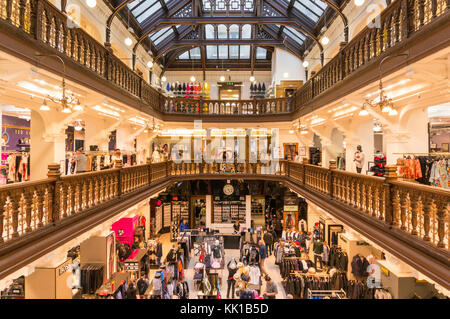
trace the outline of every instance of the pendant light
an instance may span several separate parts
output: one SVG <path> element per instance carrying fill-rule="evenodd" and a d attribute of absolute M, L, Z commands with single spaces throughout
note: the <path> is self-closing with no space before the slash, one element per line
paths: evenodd
<path fill-rule="evenodd" d="M 86 4 L 91 8 L 94 8 L 96 5 L 96 0 L 86 0 Z"/>
<path fill-rule="evenodd" d="M 152 61 L 148 61 L 147 63 L 147 67 L 150 68 L 154 67 L 153 66 L 153 62 Z"/>
<path fill-rule="evenodd" d="M 357 6 L 362 6 L 364 4 L 365 0 L 354 0 L 354 4 Z"/>
<path fill-rule="evenodd" d="M 162 76 L 161 80 L 162 82 L 166 82 L 167 78 L 164 76 Z"/>
<path fill-rule="evenodd" d="M 124 42 L 126 42 L 124 43 L 128 46 L 131 46 L 132 44 L 133 43 L 131 38 L 129 37 L 127 37 Z M 129 10 L 127 11 L 128 13 L 127 28 L 128 30 L 130 26 L 129 25 Z"/>
<path fill-rule="evenodd" d="M 220 81 L 223 82 L 225 81 L 225 76 L 221 75 L 223 76 L 220 76 Z"/>
<path fill-rule="evenodd" d="M 369 115 L 368 111 L 366 109 L 365 105 L 363 105 L 361 111 L 359 112 L 359 116 L 365 116 Z"/>
<path fill-rule="evenodd" d="M 326 13 L 325 11 L 324 18 L 324 26 L 322 27 L 321 32 L 323 35 L 327 30 L 327 26 Z M 321 40 L 321 42 L 323 45 L 327 45 L 329 43 L 329 39 L 328 37 L 324 35 Z"/>
<path fill-rule="evenodd" d="M 47 105 L 45 100 L 44 99 L 43 103 L 40 108 L 41 111 L 50 111 L 50 109 L 48 105 Z"/>
<path fill-rule="evenodd" d="M 191 82 L 195 82 L 196 80 L 195 76 L 191 76 L 190 79 Z"/>
<path fill-rule="evenodd" d="M 250 81 L 253 82 L 255 81 L 255 77 L 252 75 L 251 74 Z"/>
<path fill-rule="evenodd" d="M 304 68 L 307 68 L 309 66 L 309 62 L 305 60 L 305 62 L 304 60 L 302 64 Z"/>

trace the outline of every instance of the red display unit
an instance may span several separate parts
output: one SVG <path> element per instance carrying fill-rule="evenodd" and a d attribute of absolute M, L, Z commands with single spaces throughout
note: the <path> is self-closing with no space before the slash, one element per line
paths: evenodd
<path fill-rule="evenodd" d="M 134 237 L 135 231 L 139 224 L 139 216 L 137 215 L 131 218 L 122 218 L 116 222 L 112 224 L 112 229 L 115 233 L 116 235 L 116 239 L 121 243 L 125 243 L 130 245 L 130 247 L 131 247 L 134 241 Z"/>

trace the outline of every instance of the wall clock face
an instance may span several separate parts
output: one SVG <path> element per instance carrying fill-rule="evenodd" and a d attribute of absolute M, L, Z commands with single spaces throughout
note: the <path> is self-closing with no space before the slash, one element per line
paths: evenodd
<path fill-rule="evenodd" d="M 234 188 L 231 184 L 227 184 L 223 187 L 223 191 L 225 195 L 232 195 L 234 192 Z"/>

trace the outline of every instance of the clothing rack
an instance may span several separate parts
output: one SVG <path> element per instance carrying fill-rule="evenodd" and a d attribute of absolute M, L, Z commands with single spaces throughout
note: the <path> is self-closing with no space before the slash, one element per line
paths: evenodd
<path fill-rule="evenodd" d="M 300 277 L 306 277 L 323 278 L 330 278 L 330 275 L 328 274 L 324 274 L 318 273 L 320 274 L 303 273 L 299 271 L 294 271 L 289 274 Z"/>
<path fill-rule="evenodd" d="M 393 155 L 411 155 L 434 156 L 450 156 L 450 152 L 444 152 L 426 153 L 416 153 L 413 152 L 409 153 L 393 153 Z"/>
<path fill-rule="evenodd" d="M 314 297 L 330 297 L 340 299 L 346 298 L 346 294 L 344 290 L 343 289 L 337 290 L 314 290 L 308 289 L 308 299 L 314 299 Z"/>

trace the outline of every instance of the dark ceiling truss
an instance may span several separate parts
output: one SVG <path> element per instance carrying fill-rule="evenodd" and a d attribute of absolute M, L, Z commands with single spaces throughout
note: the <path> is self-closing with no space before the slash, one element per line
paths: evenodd
<path fill-rule="evenodd" d="M 254 0 L 252 9 L 243 9 L 241 0 L 241 10 L 229 10 L 228 6 L 226 10 L 206 9 L 202 0 L 156 0 L 158 7 L 155 6 L 152 14 L 142 17 L 141 22 L 130 12 L 139 11 L 140 16 L 154 4 L 154 0 L 104 0 L 112 10 L 112 14 L 107 20 L 105 45 L 110 46 L 112 20 L 118 15 L 135 30 L 137 41 L 133 49 L 133 56 L 135 56 L 139 45 L 143 45 L 152 52 L 158 62 L 163 61 L 163 67 L 168 67 L 168 61 L 172 61 L 172 55 L 179 51 L 179 46 L 185 46 L 184 51 L 188 50 L 193 47 L 199 47 L 204 55 L 205 46 L 213 42 L 204 40 L 203 38 L 197 40 L 191 36 L 196 28 L 203 37 L 203 25 L 210 24 L 216 25 L 223 24 L 252 24 L 254 30 L 261 30 L 261 34 L 269 33 L 271 40 L 263 38 L 247 40 L 245 44 L 257 47 L 268 46 L 273 48 L 278 47 L 286 49 L 300 58 L 303 58 L 304 52 L 310 49 L 312 45 L 317 45 L 321 53 L 322 65 L 324 60 L 323 48 L 319 40 L 321 26 L 326 22 L 332 21 L 338 14 L 344 22 L 344 39 L 348 42 L 348 22 L 342 10 L 346 0 L 320 0 L 328 5 L 317 23 L 297 8 L 305 5 L 299 0 Z M 150 35 L 169 27 L 174 31 L 164 39 L 155 43 L 150 39 Z M 291 28 L 303 34 L 301 44 L 290 36 L 286 28 Z M 141 10 L 135 10 L 142 5 L 150 6 Z M 218 40 L 224 43 L 232 43 L 233 41 Z M 229 2 L 218 0 L 222 3 L 231 3 L 239 0 Z M 243 41 L 234 41 L 239 44 Z"/>

